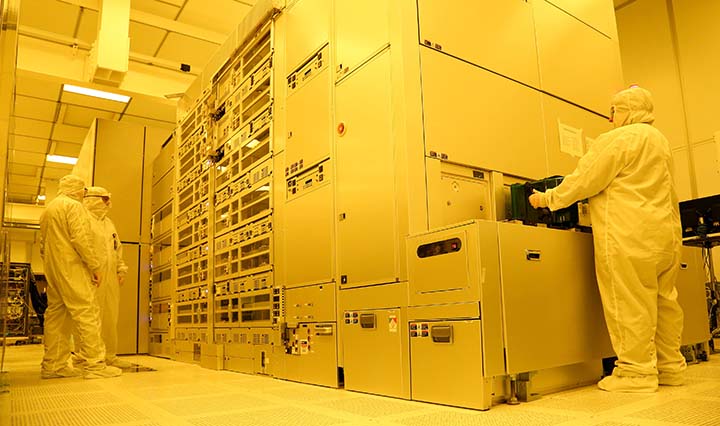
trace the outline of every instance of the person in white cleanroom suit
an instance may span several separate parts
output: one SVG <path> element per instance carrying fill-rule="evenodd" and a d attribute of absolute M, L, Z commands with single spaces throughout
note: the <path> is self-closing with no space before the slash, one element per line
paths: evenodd
<path fill-rule="evenodd" d="M 107 215 L 111 207 L 111 194 L 103 187 L 88 187 L 83 203 L 92 215 L 92 227 L 98 244 L 106 259 L 101 268 L 101 274 L 102 278 L 96 292 L 97 301 L 100 309 L 101 325 L 101 335 L 106 347 L 105 364 L 121 368 L 131 367 L 131 364 L 117 357 L 119 298 L 119 289 L 125 278 L 128 268 L 122 258 L 122 248 L 117 231 L 112 221 Z"/>
<path fill-rule="evenodd" d="M 686 362 L 680 351 L 683 313 L 678 303 L 675 283 L 680 264 L 681 232 L 678 201 L 674 188 L 670 146 L 663 134 L 652 125 L 654 119 L 652 97 L 646 89 L 634 87 L 617 93 L 612 100 L 610 119 L 615 128 L 597 138 L 588 151 L 579 161 L 577 168 L 555 188 L 531 195 L 529 201 L 535 208 L 544 207 L 556 210 L 569 206 L 576 201 L 588 198 L 593 229 L 596 274 L 606 321 L 613 348 L 618 358 L 612 375 L 600 380 L 598 388 L 608 391 L 633 392 L 655 392 L 659 385 L 682 385 Z"/>
<path fill-rule="evenodd" d="M 75 175 L 67 175 L 60 179 L 57 197 L 49 203 L 40 219 L 40 249 L 48 285 L 48 305 L 45 315 L 44 341 L 45 351 L 41 369 L 41 378 L 56 378 L 82 375 L 86 378 L 114 377 L 121 374 L 121 369 L 105 365 L 105 347 L 100 335 L 100 321 L 95 294 L 95 288 L 101 280 L 101 269 L 104 257 L 95 249 L 89 214 L 82 204 L 85 188 L 83 180 Z M 79 336 L 80 355 L 86 360 L 81 369 L 71 367 L 68 363 L 71 352 L 70 334 L 74 327 Z"/>

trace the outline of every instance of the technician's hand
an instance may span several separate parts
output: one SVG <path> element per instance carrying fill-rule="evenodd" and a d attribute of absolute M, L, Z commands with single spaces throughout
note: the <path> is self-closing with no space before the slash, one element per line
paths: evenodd
<path fill-rule="evenodd" d="M 99 287 L 101 280 L 102 277 L 100 273 L 98 272 L 93 272 L 92 281 L 93 285 L 97 287 Z"/>
<path fill-rule="evenodd" d="M 118 274 L 118 283 L 119 285 L 123 285 L 125 279 L 125 275 L 123 274 Z"/>
<path fill-rule="evenodd" d="M 533 194 L 529 196 L 529 201 L 533 208 L 546 208 L 548 207 L 546 198 L 544 193 L 533 189 Z"/>

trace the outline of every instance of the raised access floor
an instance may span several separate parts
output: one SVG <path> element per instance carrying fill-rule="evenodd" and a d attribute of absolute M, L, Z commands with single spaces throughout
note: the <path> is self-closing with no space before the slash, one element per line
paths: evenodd
<path fill-rule="evenodd" d="M 365 426 L 469 426 L 473 425 L 516 426 L 592 425 L 599 426 L 720 426 L 720 355 L 712 355 L 709 362 L 688 366 L 688 385 L 675 388 L 663 387 L 655 394 L 614 394 L 601 391 L 591 386 L 545 396 L 539 400 L 514 406 L 498 405 L 484 412 L 414 402 L 290 382 L 259 376 L 204 369 L 198 366 L 147 356 L 123 357 L 128 360 L 157 370 L 149 372 L 129 373 L 114 379 L 86 380 L 79 378 L 43 380 L 38 376 L 43 345 L 7 347 L 4 381 L 9 383 L 9 392 L 0 394 L 0 426 L 34 426 L 47 425 L 70 426 L 118 425 L 127 426 L 228 426 L 232 425 L 253 426 L 322 426 L 326 425 Z"/>

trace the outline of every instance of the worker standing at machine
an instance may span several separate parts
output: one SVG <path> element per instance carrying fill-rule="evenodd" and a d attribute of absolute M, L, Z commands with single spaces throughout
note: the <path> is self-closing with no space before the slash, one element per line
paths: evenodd
<path fill-rule="evenodd" d="M 680 265 L 681 229 L 678 206 L 672 175 L 672 159 L 669 143 L 662 133 L 653 126 L 654 117 L 651 93 L 637 86 L 616 93 L 612 100 L 610 120 L 615 128 L 599 137 L 579 161 L 577 168 L 555 188 L 532 194 L 528 200 L 534 208 L 546 207 L 553 211 L 569 206 L 576 201 L 588 198 L 593 227 L 595 269 L 606 321 L 613 348 L 618 358 L 612 375 L 601 380 L 597 387 L 607 391 L 630 392 L 655 392 L 659 385 L 683 385 L 686 363 L 680 349 L 683 320 L 683 313 L 677 299 L 675 284 Z"/>
<path fill-rule="evenodd" d="M 103 259 L 94 247 L 89 214 L 81 203 L 86 190 L 83 179 L 73 175 L 67 175 L 60 179 L 58 187 L 58 196 L 49 203 L 40 219 L 40 250 L 48 283 L 48 305 L 45 315 L 44 343 L 45 349 L 40 376 L 45 379 L 80 376 L 87 378 L 105 378 L 121 375 L 121 369 L 105 365 L 105 346 L 100 335 L 100 320 L 95 295 L 95 287 L 100 284 Z M 79 368 L 74 368 L 69 365 L 71 346 L 71 332 L 74 327 L 79 337 L 79 353 L 86 362 Z"/>
<path fill-rule="evenodd" d="M 83 203 L 92 216 L 91 221 L 93 230 L 98 244 L 106 259 L 101 268 L 102 280 L 97 290 L 96 297 L 100 310 L 101 326 L 101 333 L 106 349 L 105 361 L 107 365 L 122 368 L 129 368 L 132 364 L 117 357 L 118 327 L 120 288 L 125 278 L 128 268 L 122 257 L 122 246 L 115 225 L 107 215 L 111 207 L 111 195 L 104 187 L 94 186 L 88 188 Z"/>

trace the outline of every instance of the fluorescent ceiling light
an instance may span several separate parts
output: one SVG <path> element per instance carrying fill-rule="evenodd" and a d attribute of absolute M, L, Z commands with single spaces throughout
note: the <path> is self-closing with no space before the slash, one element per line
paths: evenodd
<path fill-rule="evenodd" d="M 78 158 L 70 157 L 55 155 L 47 155 L 46 158 L 47 161 L 52 162 L 67 164 L 73 165 L 77 164 Z"/>
<path fill-rule="evenodd" d="M 124 103 L 128 103 L 130 99 L 130 96 L 121 95 L 109 92 L 102 91 L 88 88 L 71 85 L 67 84 L 63 84 L 63 90 L 69 92 L 90 96 Z"/>
<path fill-rule="evenodd" d="M 256 139 L 253 139 L 246 144 L 245 145 L 246 147 L 252 149 L 256 147 L 260 142 Z"/>
<path fill-rule="evenodd" d="M 259 186 L 258 191 L 268 191 L 270 190 L 270 186 L 268 185 L 264 185 L 260 187 Z"/>
<path fill-rule="evenodd" d="M 37 198 L 38 201 L 45 201 L 46 199 L 46 195 L 38 195 Z"/>

